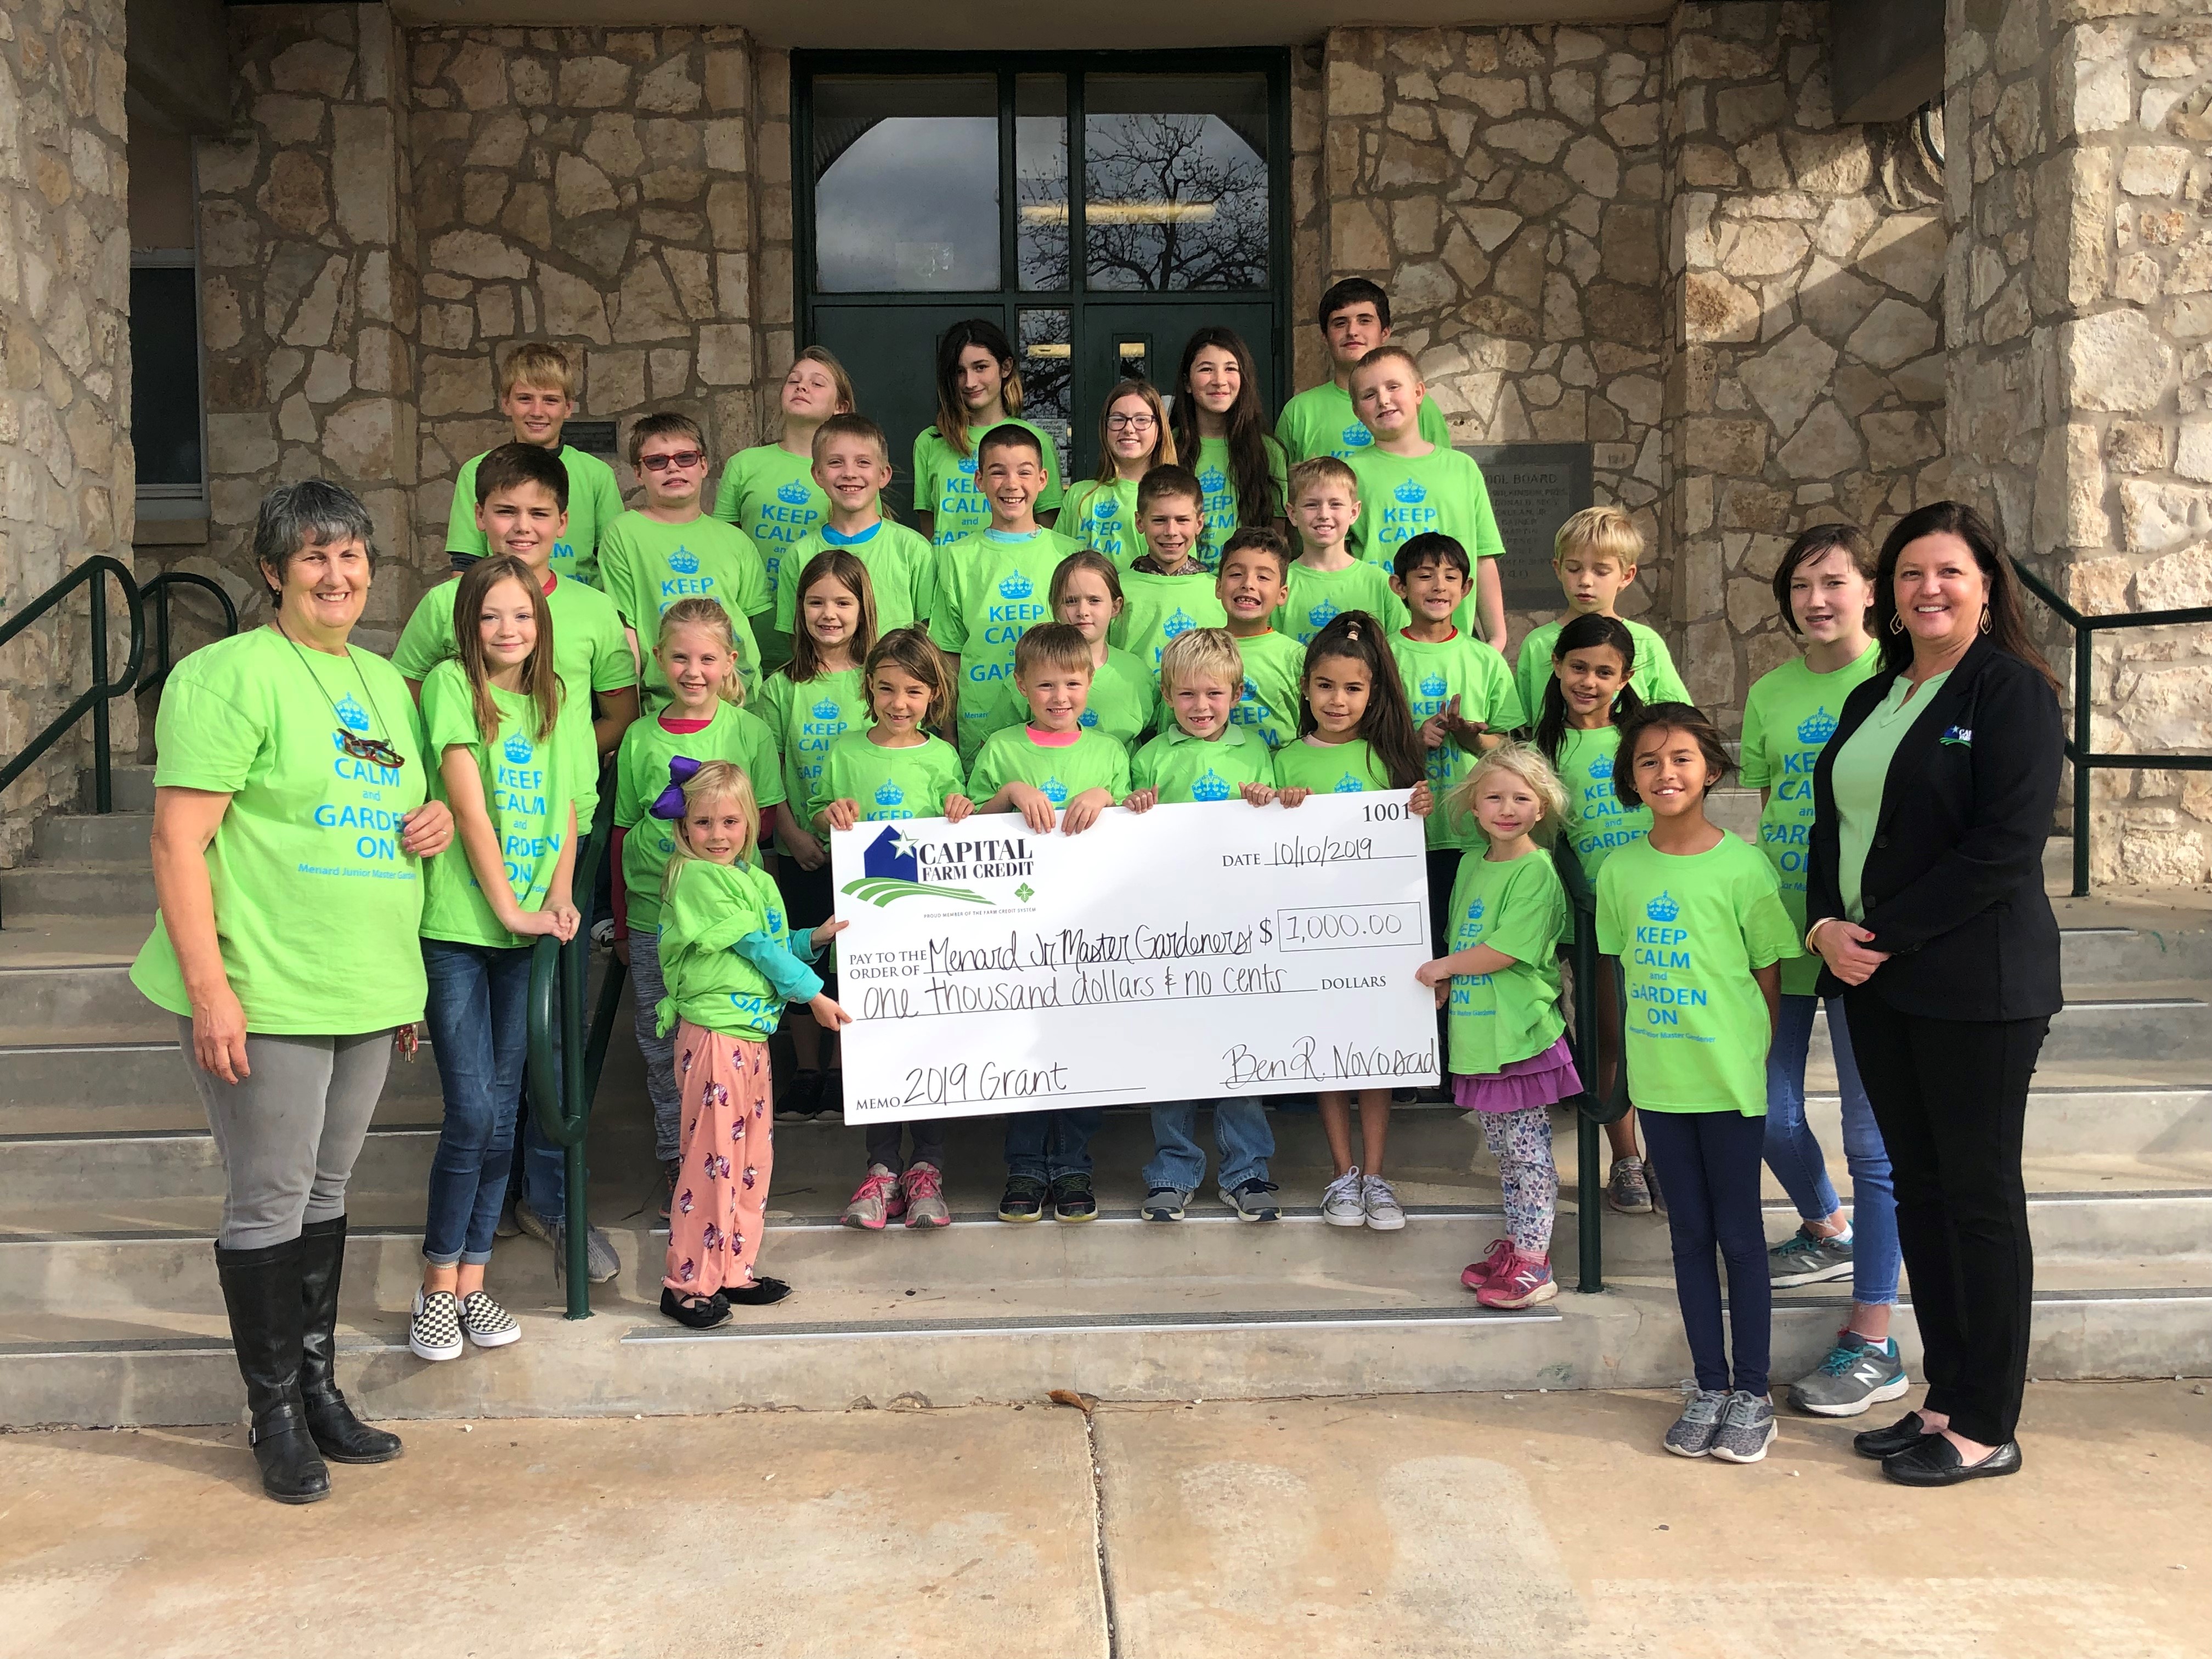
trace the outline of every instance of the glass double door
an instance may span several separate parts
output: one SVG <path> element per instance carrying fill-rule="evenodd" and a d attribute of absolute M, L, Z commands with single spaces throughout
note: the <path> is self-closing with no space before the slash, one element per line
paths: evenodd
<path fill-rule="evenodd" d="M 1144 378 L 1170 393 L 1185 343 L 1202 326 L 1232 327 L 1251 349 L 1267 408 L 1279 402 L 1282 153 L 1279 64 L 1249 55 L 1170 72 L 1127 69 L 1126 59 L 1014 59 L 912 71 L 842 54 L 795 64 L 802 168 L 799 208 L 805 336 L 835 352 L 854 377 L 861 410 L 884 426 L 893 446 L 895 507 L 908 507 L 907 466 L 915 435 L 936 422 L 935 360 L 938 341 L 954 323 L 981 316 L 1000 325 L 1015 348 L 1024 389 L 1023 416 L 1054 435 L 1066 476 L 1084 477 L 1097 468 L 1100 404 L 1118 379 Z"/>

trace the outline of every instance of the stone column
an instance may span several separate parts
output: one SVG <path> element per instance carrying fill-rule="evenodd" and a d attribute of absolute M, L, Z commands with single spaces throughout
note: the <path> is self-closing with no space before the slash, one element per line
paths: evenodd
<path fill-rule="evenodd" d="M 1949 441 L 1958 494 L 1992 514 L 2012 553 L 2026 560 L 2084 613 L 2212 605 L 2212 20 L 2191 0 L 1950 0 L 1946 54 L 1948 216 Z M 2097 750 L 2124 753 L 2212 745 L 2212 629 L 2106 635 L 2091 685 Z M 2212 778 L 2156 769 L 2098 774 L 2091 837 L 2094 878 L 2162 887 L 2203 882 L 2212 866 Z M 2028 610 L 2062 674 L 2070 676 L 2069 637 L 2029 599 Z"/>
<path fill-rule="evenodd" d="M 0 619 L 13 616 L 89 554 L 110 554 L 130 564 L 135 466 L 128 432 L 130 361 L 126 325 L 130 252 L 125 212 L 125 15 L 121 0 L 52 0 L 46 7 L 0 10 Z M 10 757 L 88 683 L 87 602 L 79 596 L 0 652 L 0 757 Z M 62 742 L 0 799 L 0 866 L 16 863 L 27 848 L 32 821 L 48 804 L 72 801 L 78 768 L 89 756 L 89 720 L 74 739 Z M 128 759 L 137 728 L 131 700 L 111 703 L 115 750 Z M 118 628 L 113 668 L 123 661 Z"/>

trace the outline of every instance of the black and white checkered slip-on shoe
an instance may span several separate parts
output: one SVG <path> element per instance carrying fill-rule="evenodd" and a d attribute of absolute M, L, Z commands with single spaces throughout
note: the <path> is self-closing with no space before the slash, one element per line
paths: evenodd
<path fill-rule="evenodd" d="M 515 1317 L 481 1288 L 459 1302 L 459 1319 L 462 1330 L 467 1340 L 482 1349 L 505 1346 L 518 1340 L 522 1332 Z"/>
<path fill-rule="evenodd" d="M 432 1362 L 450 1360 L 460 1357 L 464 1348 L 461 1309 L 458 1299 L 451 1291 L 424 1291 L 418 1288 L 413 1299 L 407 1346 L 417 1358 Z"/>

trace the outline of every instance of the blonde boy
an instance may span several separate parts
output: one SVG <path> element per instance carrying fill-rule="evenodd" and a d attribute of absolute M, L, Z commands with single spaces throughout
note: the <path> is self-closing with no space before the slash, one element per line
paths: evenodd
<path fill-rule="evenodd" d="M 1289 503 L 1302 550 L 1285 574 L 1285 598 L 1273 626 L 1303 647 L 1335 616 L 1349 611 L 1365 611 L 1391 630 L 1407 621 L 1406 609 L 1392 590 L 1389 569 L 1352 556 L 1346 541 L 1362 510 L 1358 481 L 1352 467 L 1343 460 L 1325 454 L 1298 464 L 1290 473 Z"/>
<path fill-rule="evenodd" d="M 911 624 L 931 610 L 935 552 L 926 537 L 884 516 L 879 496 L 892 477 L 886 437 L 877 423 L 865 416 L 844 412 L 829 417 L 814 431 L 811 480 L 828 501 L 824 522 L 791 544 L 784 558 L 793 580 L 775 584 L 774 631 L 787 639 L 797 622 L 797 577 L 814 556 L 832 547 L 851 552 L 867 569 L 877 604 L 877 638 Z"/>
<path fill-rule="evenodd" d="M 557 346 L 533 341 L 516 347 L 499 367 L 500 409 L 510 422 L 514 441 L 545 450 L 557 456 L 568 475 L 567 526 L 552 548 L 550 567 L 562 578 L 598 586 L 598 547 L 603 532 L 624 510 L 621 492 L 612 469 L 604 462 L 562 443 L 564 423 L 574 411 L 574 376 L 566 355 Z M 456 480 L 445 546 L 457 570 L 488 552 L 488 539 L 477 522 L 476 476 L 483 454 L 464 464 Z"/>
<path fill-rule="evenodd" d="M 1566 616 L 1533 629 L 1522 642 L 1514 674 L 1528 721 L 1533 724 L 1540 715 L 1545 687 L 1553 676 L 1553 647 L 1565 622 L 1580 615 L 1598 614 L 1621 620 L 1635 642 L 1636 660 L 1628 682 L 1644 702 L 1691 702 L 1662 636 L 1639 622 L 1618 617 L 1618 598 L 1634 582 L 1644 544 L 1629 514 L 1613 506 L 1585 508 L 1568 519 L 1555 537 L 1554 568 L 1566 599 Z"/>

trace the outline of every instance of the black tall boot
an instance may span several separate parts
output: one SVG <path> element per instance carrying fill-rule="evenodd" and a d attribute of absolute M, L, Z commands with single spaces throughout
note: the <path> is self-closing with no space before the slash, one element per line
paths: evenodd
<path fill-rule="evenodd" d="M 260 1249 L 238 1250 L 216 1246 L 215 1254 L 252 1420 L 251 1440 L 266 1495 L 279 1502 L 299 1504 L 319 1501 L 330 1494 L 329 1473 L 309 1434 L 300 1386 L 303 1308 L 301 1273 L 301 1243 L 296 1239 Z"/>
<path fill-rule="evenodd" d="M 402 1442 L 398 1436 L 360 1422 L 337 1387 L 335 1370 L 337 1321 L 347 1227 L 346 1217 L 341 1215 L 326 1221 L 307 1223 L 302 1229 L 301 1272 L 303 1312 L 300 1385 L 308 1428 L 315 1444 L 327 1460 L 347 1465 L 388 1462 L 402 1455 Z"/>

